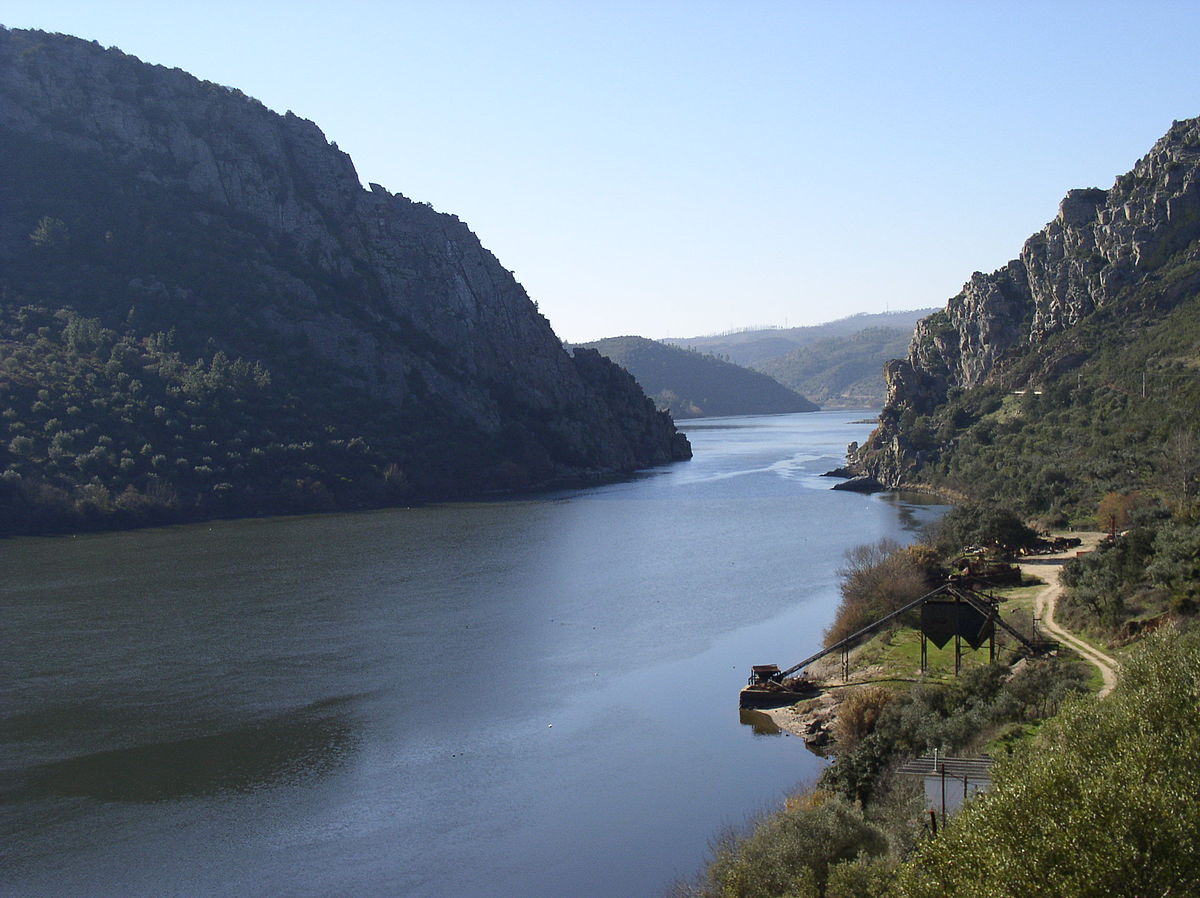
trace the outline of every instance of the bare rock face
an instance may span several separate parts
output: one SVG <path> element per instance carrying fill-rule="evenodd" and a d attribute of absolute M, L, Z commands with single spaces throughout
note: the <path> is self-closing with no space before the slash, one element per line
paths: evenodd
<path fill-rule="evenodd" d="M 150 225 L 131 199 L 124 218 L 102 238 L 116 248 L 139 239 L 136 228 L 228 233 L 247 288 L 218 291 L 209 276 L 142 262 L 106 262 L 102 273 L 163 320 L 172 301 L 222 306 L 281 342 L 300 345 L 337 380 L 415 415 L 426 406 L 485 435 L 530 424 L 566 476 L 577 472 L 624 471 L 687 455 L 671 421 L 648 410 L 637 384 L 589 381 L 515 279 L 460 220 L 375 185 L 363 190 L 351 161 L 313 124 L 292 114 L 278 115 L 240 92 L 73 38 L 26 31 L 0 30 L 0 135 L 49 158 L 66 158 L 77 171 L 93 165 L 98 180 L 73 184 L 81 201 L 103 206 L 103 188 L 157 203 Z M 35 221 L 0 209 L 0 260 L 19 272 Z M 10 286 L 27 292 L 57 289 L 29 278 Z M 31 186 L 16 205 L 33 210 L 40 201 Z M 236 333 L 220 335 L 239 350 Z M 574 423 L 570 427 L 546 424 L 560 418 Z"/>
<path fill-rule="evenodd" d="M 925 414 L 946 400 L 948 390 L 986 384 L 1011 360 L 1043 342 L 1049 335 L 1072 327 L 1093 312 L 1116 302 L 1121 293 L 1155 275 L 1156 268 L 1200 237 L 1200 118 L 1176 122 L 1146 156 L 1108 190 L 1093 188 L 1070 191 L 1060 204 L 1058 215 L 1025 243 L 1018 258 L 992 274 L 975 273 L 946 309 L 918 322 L 907 360 L 890 362 L 884 372 L 890 388 L 880 427 L 853 457 L 858 468 L 891 487 L 912 478 L 917 459 L 915 450 L 907 445 L 901 420 L 906 412 Z"/>

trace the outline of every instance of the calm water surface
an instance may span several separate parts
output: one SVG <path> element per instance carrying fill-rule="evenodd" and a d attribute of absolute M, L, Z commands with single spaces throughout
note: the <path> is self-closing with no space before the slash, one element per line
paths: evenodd
<path fill-rule="evenodd" d="M 845 445 L 868 434 L 861 411 L 812 414 L 687 422 L 696 458 L 620 484 L 521 500 L 330 516 L 228 522 L 123 534 L 0 542 L 3 619 L 0 641 L 0 893 L 7 895 L 141 895 L 652 896 L 699 868 L 711 837 L 819 773 L 820 763 L 793 737 L 757 734 L 739 721 L 736 696 L 752 663 L 791 664 L 815 650 L 836 602 L 836 570 L 847 547 L 886 536 L 905 539 L 940 508 L 832 491 L 819 474 L 841 462 Z"/>

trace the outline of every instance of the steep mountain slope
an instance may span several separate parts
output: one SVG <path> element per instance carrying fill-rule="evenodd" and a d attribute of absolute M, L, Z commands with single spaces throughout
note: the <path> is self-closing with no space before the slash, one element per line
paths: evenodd
<path fill-rule="evenodd" d="M 852 458 L 858 467 L 888 485 L 925 481 L 971 493 L 1019 496 L 1029 511 L 1069 511 L 1109 490 L 1150 489 L 1164 494 L 1191 489 L 1195 460 L 1200 332 L 1200 119 L 1176 122 L 1151 151 L 1109 189 L 1072 190 L 1061 203 L 1058 216 L 1026 242 L 1019 257 L 991 275 L 976 273 L 946 307 L 918 324 L 907 359 L 887 364 L 889 395 L 879 427 Z M 1160 480 L 1172 470 L 1174 486 Z"/>
<path fill-rule="evenodd" d="M 595 350 L 630 372 L 659 408 L 667 410 L 676 418 L 757 414 L 773 414 L 815 411 L 818 406 L 764 374 L 697 352 L 691 352 L 641 337 L 624 336 L 605 339 L 584 345 Z"/>
<path fill-rule="evenodd" d="M 631 470 L 690 455 L 686 442 L 626 376 L 588 354 L 572 359 L 519 285 L 461 221 L 374 185 L 362 190 L 351 162 L 309 121 L 272 112 L 239 92 L 62 35 L 3 30 L 0 37 L 0 310 L 3 320 L 7 438 L 0 439 L 4 530 L 20 530 L 35 511 L 69 526 L 103 521 L 123 494 L 174 517 L 402 501 Z M 210 434 L 218 392 L 245 417 L 233 434 Z M 254 451 L 280 456 L 274 446 L 292 446 L 286 464 L 246 466 Z M 106 446 L 81 468 L 70 460 Z"/>

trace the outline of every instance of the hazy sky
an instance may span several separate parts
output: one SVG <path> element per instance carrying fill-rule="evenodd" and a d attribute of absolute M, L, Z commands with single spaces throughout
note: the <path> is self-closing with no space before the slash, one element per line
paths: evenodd
<path fill-rule="evenodd" d="M 991 271 L 1016 255 L 1024 239 L 1056 214 L 1058 200 L 1070 187 L 1111 186 L 1178 119 L 1200 115 L 1200 3 L 755 2 L 751 1 L 367 2 L 231 2 L 3 0 L 0 23 L 69 33 L 239 89 L 271 107 L 313 120 L 354 159 L 360 178 L 458 215 L 520 280 L 563 339 L 581 341 L 612 335 L 691 336 L 746 326 L 817 323 L 861 311 L 941 306 L 975 270 Z"/>

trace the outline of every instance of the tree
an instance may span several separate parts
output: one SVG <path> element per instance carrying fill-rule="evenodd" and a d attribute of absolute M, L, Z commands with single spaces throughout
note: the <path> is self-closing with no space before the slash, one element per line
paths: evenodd
<path fill-rule="evenodd" d="M 885 539 L 877 543 L 858 546 L 846 552 L 846 563 L 838 572 L 842 579 L 840 589 L 843 598 L 833 622 L 825 635 L 825 645 L 831 645 L 924 594 L 931 588 L 930 556 L 925 547 L 903 547 L 893 540 Z"/>
<path fill-rule="evenodd" d="M 882 832 L 866 820 L 859 808 L 830 794 L 820 791 L 793 798 L 784 809 L 762 820 L 750 834 L 742 839 L 728 839 L 718 847 L 700 895 L 724 898 L 782 898 L 786 896 L 820 896 L 832 864 L 857 858 L 878 856 L 886 852 L 887 842 Z"/>
<path fill-rule="evenodd" d="M 1132 525 L 1136 512 L 1150 505 L 1150 500 L 1139 490 L 1129 492 L 1110 492 L 1104 495 L 1097 506 L 1096 523 L 1100 529 L 1107 530 L 1111 527 L 1117 530 L 1123 530 Z"/>
<path fill-rule="evenodd" d="M 1007 553 L 1035 544 L 1039 538 L 1037 533 L 1011 510 L 989 502 L 969 502 L 954 507 L 931 530 L 938 549 L 948 556 L 973 547 L 990 548 Z"/>
<path fill-rule="evenodd" d="M 1154 554 L 1146 569 L 1146 575 L 1152 582 L 1170 589 L 1176 599 L 1177 610 L 1194 612 L 1200 598 L 1200 525 L 1181 522 L 1172 522 L 1159 530 L 1154 539 Z"/>
<path fill-rule="evenodd" d="M 1184 507 L 1194 499 L 1200 491 L 1200 438 L 1195 430 L 1177 430 L 1162 445 L 1162 457 L 1159 467 L 1161 482 L 1161 488 L 1164 494 L 1173 498 L 1178 507 Z"/>

